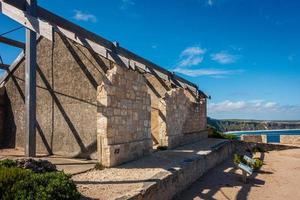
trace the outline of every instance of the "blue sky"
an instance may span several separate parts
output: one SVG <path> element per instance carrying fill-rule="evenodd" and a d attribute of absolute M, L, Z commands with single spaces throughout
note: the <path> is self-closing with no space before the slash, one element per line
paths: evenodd
<path fill-rule="evenodd" d="M 296 0 L 182 0 L 112 0 L 108 1 L 96 0 L 74 0 L 70 1 L 52 0 L 39 0 L 40 5 L 112 41 L 118 41 L 120 45 L 194 82 L 206 93 L 213 98 L 209 100 L 208 111 L 209 116 L 217 118 L 226 118 L 300 120 L 300 11 L 300 2 Z M 0 54 L 6 63 L 11 62 L 18 53 L 16 49 L 0 45 Z M 0 19 L 0 34 L 19 25 L 14 22 L 1 14 Z M 24 30 L 18 30 L 12 34 L 6 35 L 14 38 L 24 40 Z"/>

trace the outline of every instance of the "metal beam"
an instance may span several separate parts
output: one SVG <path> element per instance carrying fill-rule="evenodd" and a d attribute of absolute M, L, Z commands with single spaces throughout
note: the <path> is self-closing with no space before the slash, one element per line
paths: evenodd
<path fill-rule="evenodd" d="M 194 93 L 198 93 L 198 87 L 191 82 L 147 60 L 124 48 L 114 46 L 113 43 L 63 18 L 54 14 L 47 10 L 38 6 L 37 9 L 37 16 L 33 16 L 26 12 L 25 11 L 25 7 L 24 0 L 0 0 L 0 12 L 1 12 L 32 30 L 52 41 L 53 39 L 53 31 L 61 33 L 75 42 L 93 50 L 98 54 L 112 61 L 117 63 L 121 60 L 128 68 L 132 65 L 145 71 L 148 73 L 153 74 L 146 68 L 152 68 L 160 78 L 166 81 L 172 81 L 176 86 L 189 87 Z M 201 90 L 199 92 L 204 94 Z"/>
<path fill-rule="evenodd" d="M 36 43 L 37 33 L 29 29 L 26 29 L 26 33 L 25 64 L 25 126 L 26 138 L 25 155 L 28 157 L 36 157 L 36 64 Z M 26 0 L 27 4 L 26 5 L 26 9 L 27 13 L 34 17 L 37 15 L 37 4 L 36 0 Z"/>
<path fill-rule="evenodd" d="M 0 86 L 2 86 L 7 81 L 10 76 L 20 65 L 24 60 L 25 56 L 24 57 L 24 52 L 22 51 L 9 67 L 9 69 L 8 67 L 2 76 L 1 75 L 0 82 Z"/>
<path fill-rule="evenodd" d="M 53 27 L 46 22 L 38 18 L 36 13 L 34 16 L 24 8 L 20 9 L 20 5 L 19 4 L 23 4 L 25 8 L 29 4 L 24 0 L 17 0 L 19 1 L 12 0 L 6 1 L 8 0 L 0 0 L 0 12 L 9 17 L 15 21 L 19 23 L 25 27 L 43 36 L 51 41 L 52 41 L 53 33 Z M 15 4 L 18 5 L 18 7 L 15 7 Z M 17 4 L 16 3 L 17 1 L 19 3 Z"/>
<path fill-rule="evenodd" d="M 24 7 L 21 0 L 0 0 L 3 8 L 7 8 L 2 10 L 3 14 L 8 16 L 22 24 L 26 27 L 30 29 L 35 31 L 41 35 L 51 40 L 53 36 L 52 31 L 55 31 L 61 33 L 67 37 L 75 42 L 84 46 L 91 49 L 100 55 L 112 61 L 117 63 L 121 61 L 126 65 L 132 64 L 144 70 L 144 68 L 151 68 L 164 80 L 169 81 L 171 76 L 175 79 L 183 84 L 192 88 L 192 90 L 196 92 L 199 89 L 196 85 L 185 79 L 176 75 L 174 75 L 169 71 L 133 53 L 126 49 L 121 47 L 117 47 L 111 42 L 67 20 L 52 13 L 47 10 L 40 7 L 37 8 L 38 17 L 35 17 L 25 12 L 24 11 Z M 147 69 L 147 73 L 151 73 Z"/>
<path fill-rule="evenodd" d="M 1 69 L 5 70 L 9 68 L 10 65 L 5 64 L 1 63 L 0 64 L 0 69 Z"/>
<path fill-rule="evenodd" d="M 17 41 L 6 37 L 0 36 L 0 43 L 2 43 L 16 47 L 23 49 L 25 48 L 25 44 L 22 42 Z"/>

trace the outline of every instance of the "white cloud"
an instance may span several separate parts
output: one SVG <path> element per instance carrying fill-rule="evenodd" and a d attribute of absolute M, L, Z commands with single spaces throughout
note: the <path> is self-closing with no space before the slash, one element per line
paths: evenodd
<path fill-rule="evenodd" d="M 205 54 L 206 50 L 197 46 L 192 46 L 194 47 L 189 47 L 182 51 L 180 55 L 180 60 L 178 64 L 178 67 L 183 67 L 194 66 L 200 64 L 203 60 L 203 54 Z"/>
<path fill-rule="evenodd" d="M 216 114 L 227 113 L 236 114 L 261 113 L 271 113 L 296 112 L 300 112 L 300 106 L 290 105 L 281 105 L 275 102 L 268 101 L 262 100 L 239 101 L 234 101 L 226 100 L 225 101 L 217 103 L 211 103 L 208 105 L 208 109 L 210 114 Z"/>
<path fill-rule="evenodd" d="M 224 75 L 235 74 L 240 72 L 240 70 L 227 70 L 209 69 L 186 69 L 178 67 L 179 68 L 176 68 L 172 71 L 176 72 L 189 76 L 193 77 L 202 76 L 210 76 L 215 77 L 217 78 L 221 76 L 219 75 Z"/>
<path fill-rule="evenodd" d="M 97 19 L 95 15 L 87 13 L 85 13 L 79 10 L 74 10 L 74 14 L 73 18 L 79 21 L 93 22 L 93 23 L 97 22 Z"/>
<path fill-rule="evenodd" d="M 221 52 L 213 54 L 211 54 L 211 58 L 212 60 L 217 62 L 221 64 L 228 64 L 235 63 L 237 60 L 239 56 L 230 54 L 224 51 L 221 51 Z"/>
<path fill-rule="evenodd" d="M 135 5 L 135 4 L 134 0 L 121 0 L 121 4 L 120 9 L 122 10 L 126 10 L 130 7 Z"/>
<path fill-rule="evenodd" d="M 184 50 L 181 52 L 181 56 L 195 56 L 200 55 L 205 53 L 206 51 L 205 49 L 201 48 L 198 46 L 192 46 L 194 47 L 189 47 Z"/>
<path fill-rule="evenodd" d="M 178 65 L 179 67 L 194 66 L 199 64 L 203 61 L 203 57 L 197 57 L 199 56 L 194 57 L 192 56 L 181 60 Z"/>
<path fill-rule="evenodd" d="M 195 65 L 196 66 L 200 65 L 203 62 L 205 54 L 207 50 L 204 48 L 199 47 L 201 46 L 193 46 L 185 48 L 180 54 L 179 59 L 179 60 L 174 70 L 172 71 L 176 72 L 189 76 L 193 77 L 202 76 L 209 76 L 215 78 L 222 78 L 226 75 L 242 73 L 242 70 L 231 70 L 221 69 L 207 68 L 195 69 Z"/>
<path fill-rule="evenodd" d="M 264 105 L 265 107 L 266 108 L 276 108 L 277 104 L 276 102 L 268 102 Z"/>
<path fill-rule="evenodd" d="M 224 101 L 219 103 L 213 103 L 209 104 L 208 109 L 209 107 L 210 112 L 226 112 L 230 111 L 239 110 L 245 108 L 247 104 L 245 101 L 238 101 L 234 102 L 229 100 Z"/>

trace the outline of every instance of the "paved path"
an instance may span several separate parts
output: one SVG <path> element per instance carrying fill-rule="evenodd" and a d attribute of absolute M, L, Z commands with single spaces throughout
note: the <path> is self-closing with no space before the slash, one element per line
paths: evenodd
<path fill-rule="evenodd" d="M 243 184 L 241 177 L 241 171 L 233 169 L 233 163 L 229 160 L 221 165 L 210 171 L 188 189 L 181 194 L 178 200 L 190 200 L 207 199 L 211 200 L 215 199 L 220 200 L 231 200 L 235 199 L 239 200 L 243 200 L 247 199 L 252 200 L 264 200 L 268 199 L 273 200 L 282 200 L 286 199 L 291 200 L 300 200 L 300 149 L 289 149 L 291 150 L 274 151 L 263 154 L 265 163 L 259 173 L 255 173 L 249 180 L 247 184 Z"/>

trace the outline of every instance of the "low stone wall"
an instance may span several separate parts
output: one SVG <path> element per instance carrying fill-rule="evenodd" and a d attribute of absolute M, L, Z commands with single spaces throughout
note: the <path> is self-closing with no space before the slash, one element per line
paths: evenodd
<path fill-rule="evenodd" d="M 280 135 L 280 143 L 285 144 L 293 144 L 300 145 L 300 135 Z"/>
<path fill-rule="evenodd" d="M 263 134 L 263 135 L 248 134 L 244 134 L 242 135 L 241 136 L 241 140 L 247 142 L 256 142 L 263 143 L 267 143 L 267 136 Z"/>
<path fill-rule="evenodd" d="M 218 148 L 212 148 L 211 151 L 207 151 L 207 153 L 183 160 L 176 168 L 171 168 L 164 172 L 160 173 L 151 178 L 157 180 L 155 183 L 151 182 L 144 184 L 143 189 L 139 193 L 132 196 L 125 196 L 118 199 L 141 200 L 139 199 L 148 200 L 154 200 L 161 199 L 168 200 L 173 198 L 182 191 L 187 188 L 209 170 L 225 160 L 234 152 L 235 146 L 233 142 L 228 142 L 218 145 Z"/>

